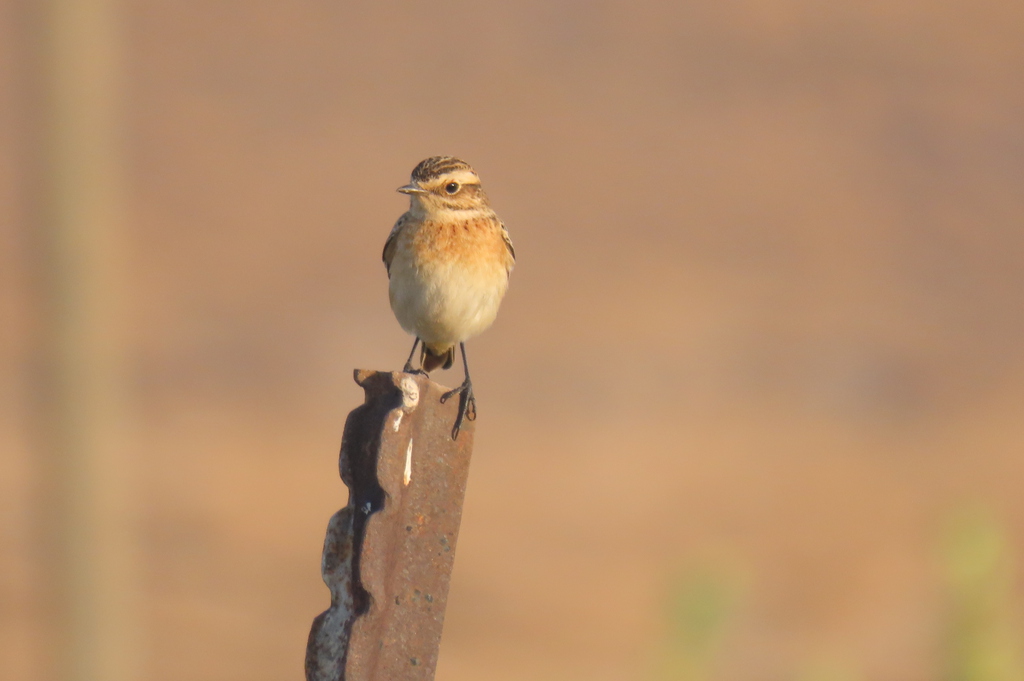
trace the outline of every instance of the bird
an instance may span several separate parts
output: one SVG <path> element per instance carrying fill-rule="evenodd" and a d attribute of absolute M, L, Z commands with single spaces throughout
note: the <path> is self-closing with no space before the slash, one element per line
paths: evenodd
<path fill-rule="evenodd" d="M 465 380 L 460 386 L 443 394 L 440 401 L 444 403 L 456 394 L 460 396 L 459 410 L 451 433 L 453 440 L 457 438 L 465 419 L 476 420 L 476 404 L 464 343 L 492 325 L 508 287 L 515 260 L 515 251 L 507 230 L 490 205 L 477 173 L 466 161 L 450 156 L 433 156 L 422 161 L 413 169 L 409 183 L 398 188 L 398 192 L 409 196 L 409 210 L 398 218 L 385 242 L 382 258 L 389 277 L 389 299 L 392 310 L 401 327 L 416 338 L 402 371 L 427 375 L 437 368 L 449 369 L 453 365 L 456 345 L 461 350 Z M 420 369 L 414 369 L 412 364 L 417 345 L 421 346 Z"/>

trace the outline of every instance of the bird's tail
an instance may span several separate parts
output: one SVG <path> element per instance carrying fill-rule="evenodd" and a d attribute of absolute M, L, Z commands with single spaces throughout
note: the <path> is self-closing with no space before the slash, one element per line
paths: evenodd
<path fill-rule="evenodd" d="M 429 372 L 440 367 L 446 370 L 450 368 L 453 364 L 455 356 L 455 345 L 451 346 L 446 349 L 439 352 L 424 343 L 422 347 L 423 351 L 421 358 L 421 364 L 424 371 Z"/>

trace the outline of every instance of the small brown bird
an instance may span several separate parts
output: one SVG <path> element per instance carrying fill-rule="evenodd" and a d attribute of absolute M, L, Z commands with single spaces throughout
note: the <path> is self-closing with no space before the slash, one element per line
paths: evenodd
<path fill-rule="evenodd" d="M 475 420 L 476 414 L 475 399 L 469 374 L 464 342 L 484 331 L 493 323 L 506 290 L 515 259 L 515 252 L 505 227 L 490 206 L 477 174 L 465 161 L 447 156 L 426 158 L 413 169 L 410 183 L 396 190 L 410 196 L 410 209 L 398 219 L 385 243 L 382 257 L 389 276 L 389 296 L 392 309 L 403 330 L 417 337 L 403 371 L 414 373 L 412 362 L 418 344 L 422 343 L 420 372 L 427 373 L 439 367 L 449 368 L 453 365 L 456 345 L 460 346 L 466 379 L 459 387 L 442 395 L 442 403 L 456 394 L 460 394 L 460 409 L 451 435 L 456 439 L 464 419 Z"/>

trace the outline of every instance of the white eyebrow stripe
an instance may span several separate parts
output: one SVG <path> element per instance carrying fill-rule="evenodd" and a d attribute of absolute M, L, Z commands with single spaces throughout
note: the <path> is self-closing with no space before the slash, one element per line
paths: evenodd
<path fill-rule="evenodd" d="M 444 174 L 440 177 L 443 179 L 443 184 L 447 184 L 453 181 L 457 182 L 460 184 L 479 184 L 479 178 L 474 172 L 465 170 L 459 170 Z"/>

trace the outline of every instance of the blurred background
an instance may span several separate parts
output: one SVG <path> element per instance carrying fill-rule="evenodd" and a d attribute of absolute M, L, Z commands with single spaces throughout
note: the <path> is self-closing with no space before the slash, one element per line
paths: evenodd
<path fill-rule="evenodd" d="M 362 401 L 353 368 L 399 369 L 411 344 L 390 313 L 380 248 L 407 200 L 394 192 L 422 157 L 450 153 L 473 163 L 515 243 L 519 260 L 498 322 L 469 346 L 480 417 L 437 678 L 442 681 L 952 679 L 998 681 L 1024 678 L 1020 551 L 1024 519 L 1024 3 L 1003 1 L 817 3 L 807 0 L 713 2 L 379 2 L 229 0 L 49 3 L 0 1 L 0 678 L 33 681 L 80 679 L 176 681 L 300 679 L 309 624 L 329 603 L 318 569 L 327 519 L 347 501 L 336 460 L 345 415 Z M 433 376 L 450 387 L 462 380 L 457 369 Z"/>

